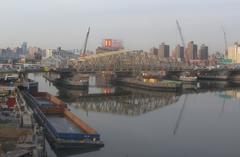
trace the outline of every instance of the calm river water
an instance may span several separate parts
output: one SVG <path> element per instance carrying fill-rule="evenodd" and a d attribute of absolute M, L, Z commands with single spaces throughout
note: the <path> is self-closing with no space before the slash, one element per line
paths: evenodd
<path fill-rule="evenodd" d="M 195 157 L 240 157 L 240 89 L 225 82 L 213 82 L 215 83 L 204 82 L 200 84 L 201 89 L 186 92 L 186 94 L 151 92 L 126 88 L 116 88 L 107 86 L 107 82 L 100 77 L 91 76 L 90 81 L 90 86 L 88 91 L 82 91 L 61 89 L 57 88 L 43 78 L 41 74 L 29 74 L 29 78 L 33 79 L 39 82 L 39 90 L 47 92 L 60 97 L 68 104 L 69 108 L 90 125 L 97 130 L 105 144 L 105 146 L 99 150 L 82 152 L 80 151 L 64 151 L 55 153 L 50 147 L 47 147 L 49 156 L 94 157 Z M 98 93 L 117 93 L 113 96 L 88 97 L 83 95 Z"/>

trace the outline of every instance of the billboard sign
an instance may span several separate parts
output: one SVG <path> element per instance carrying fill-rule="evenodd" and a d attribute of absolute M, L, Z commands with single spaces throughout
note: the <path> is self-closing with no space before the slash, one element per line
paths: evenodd
<path fill-rule="evenodd" d="M 104 47 L 112 47 L 112 42 L 113 44 L 112 39 L 105 39 L 104 42 Z"/>

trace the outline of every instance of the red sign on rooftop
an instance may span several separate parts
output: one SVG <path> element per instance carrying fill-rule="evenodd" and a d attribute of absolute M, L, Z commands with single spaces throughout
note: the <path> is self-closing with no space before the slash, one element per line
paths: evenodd
<path fill-rule="evenodd" d="M 104 42 L 104 47 L 112 47 L 112 39 L 105 39 Z"/>

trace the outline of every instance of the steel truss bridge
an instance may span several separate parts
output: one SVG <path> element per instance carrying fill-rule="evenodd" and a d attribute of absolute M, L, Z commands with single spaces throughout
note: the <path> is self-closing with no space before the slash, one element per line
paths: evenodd
<path fill-rule="evenodd" d="M 135 50 L 122 50 L 124 51 L 119 51 L 109 52 L 98 54 L 82 57 L 77 60 L 70 60 L 68 63 L 68 67 L 72 68 L 79 72 L 99 72 L 103 71 L 122 72 L 130 72 L 151 71 L 158 71 L 162 70 L 169 71 L 180 71 L 189 70 L 193 68 L 184 63 L 171 59 L 162 58 L 159 56 L 141 51 Z"/>
<path fill-rule="evenodd" d="M 158 93 L 155 95 L 140 93 L 134 92 L 136 93 L 134 93 L 130 95 L 102 97 L 84 97 L 77 99 L 79 100 L 71 103 L 70 104 L 75 107 L 82 109 L 86 111 L 100 112 L 107 113 L 111 113 L 119 115 L 138 116 L 161 108 L 165 106 L 173 104 L 177 102 L 181 96 L 174 93 Z"/>

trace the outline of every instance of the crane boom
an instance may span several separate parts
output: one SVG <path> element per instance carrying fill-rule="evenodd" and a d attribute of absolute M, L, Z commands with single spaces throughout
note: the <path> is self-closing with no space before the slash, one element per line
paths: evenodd
<path fill-rule="evenodd" d="M 185 56 L 185 60 L 189 65 L 190 63 L 188 53 L 186 49 L 184 48 L 186 47 L 185 42 L 183 36 L 182 30 L 178 21 L 177 19 L 176 22 L 179 34 L 181 39 L 182 45 L 184 49 Z"/>
<path fill-rule="evenodd" d="M 229 55 L 228 54 L 227 45 L 227 37 L 224 27 L 222 25 L 223 36 L 224 34 L 224 40 L 225 52 L 225 56 Z"/>
<path fill-rule="evenodd" d="M 185 42 L 183 37 L 182 30 L 178 21 L 177 19 L 176 21 L 177 27 L 179 32 L 182 44 L 182 45 L 185 49 Z"/>
<path fill-rule="evenodd" d="M 81 55 L 85 56 L 86 52 L 88 39 L 90 31 L 90 27 L 89 26 L 88 31 L 86 35 L 84 46 L 83 50 L 83 54 Z"/>

